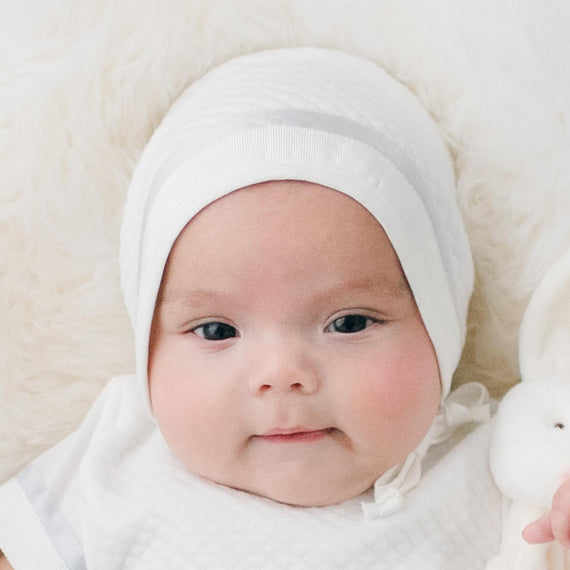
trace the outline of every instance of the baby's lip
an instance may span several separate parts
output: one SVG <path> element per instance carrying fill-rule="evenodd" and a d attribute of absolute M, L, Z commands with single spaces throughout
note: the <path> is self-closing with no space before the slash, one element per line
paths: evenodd
<path fill-rule="evenodd" d="M 254 436 L 265 441 L 278 443 L 283 442 L 303 442 L 316 441 L 329 435 L 336 429 L 331 427 L 317 429 L 309 428 L 302 426 L 295 426 L 297 427 L 286 428 L 276 427 L 262 434 Z"/>

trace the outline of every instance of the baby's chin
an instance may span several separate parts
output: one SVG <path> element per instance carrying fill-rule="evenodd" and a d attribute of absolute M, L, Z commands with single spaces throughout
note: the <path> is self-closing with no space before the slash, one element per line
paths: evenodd
<path fill-rule="evenodd" d="M 278 502 L 286 505 L 298 507 L 325 507 L 338 504 L 360 496 L 369 490 L 373 485 L 375 481 L 357 482 L 348 485 L 340 483 L 336 486 L 331 486 L 329 482 L 315 480 L 313 481 L 297 481 L 276 485 L 269 484 L 261 485 L 225 485 L 242 491 Z"/>

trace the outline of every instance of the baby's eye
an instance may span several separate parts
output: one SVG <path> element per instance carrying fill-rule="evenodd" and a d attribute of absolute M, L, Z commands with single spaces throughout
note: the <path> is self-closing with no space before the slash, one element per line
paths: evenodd
<path fill-rule="evenodd" d="M 348 315 L 337 318 L 330 324 L 326 327 L 327 332 L 334 332 L 346 334 L 357 333 L 362 331 L 378 321 L 370 317 L 354 314 L 356 315 Z"/>
<path fill-rule="evenodd" d="M 220 322 L 209 322 L 197 327 L 191 331 L 199 337 L 209 341 L 220 341 L 236 337 L 238 336 L 238 332 L 233 326 Z"/>

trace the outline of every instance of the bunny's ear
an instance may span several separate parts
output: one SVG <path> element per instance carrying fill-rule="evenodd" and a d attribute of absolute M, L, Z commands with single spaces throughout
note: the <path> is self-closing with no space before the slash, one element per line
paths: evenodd
<path fill-rule="evenodd" d="M 560 258 L 548 271 L 535 291 L 525 312 L 521 326 L 519 341 L 519 359 L 521 373 L 523 380 L 537 379 L 546 375 L 568 377 L 570 380 L 570 252 Z"/>

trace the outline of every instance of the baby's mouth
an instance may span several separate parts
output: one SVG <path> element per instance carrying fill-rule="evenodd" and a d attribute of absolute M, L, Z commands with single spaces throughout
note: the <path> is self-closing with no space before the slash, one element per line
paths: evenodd
<path fill-rule="evenodd" d="M 255 438 L 265 442 L 278 444 L 281 443 L 308 443 L 318 441 L 331 435 L 335 430 L 335 428 L 313 429 L 309 429 L 302 427 L 297 427 L 293 428 L 275 428 L 263 434 L 252 436 Z"/>

